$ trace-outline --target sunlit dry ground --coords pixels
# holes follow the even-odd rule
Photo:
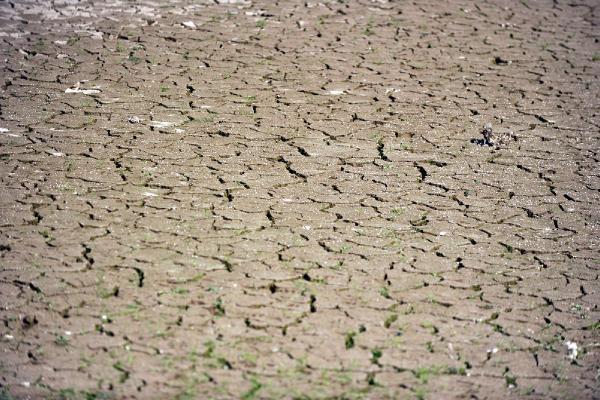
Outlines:
[[[0,398],[113,399],[305,399],[598,398],[600,392],[599,251],[600,10],[597,1],[319,1],[40,1],[0,1],[0,317]],[[492,138],[486,141],[480,133],[485,123],[492,123]]]

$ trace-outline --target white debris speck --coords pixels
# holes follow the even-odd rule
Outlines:
[[[66,336],[71,336],[72,334],[72,332],[70,331],[66,331],[64,332]]]
[[[51,153],[52,156],[61,157],[66,155],[64,153],[55,151],[56,152],[51,152]]]
[[[84,89],[80,88],[81,82],[77,82],[74,86],[65,90],[65,93],[81,93],[87,95],[100,93],[100,91],[98,88]]]
[[[569,353],[568,355],[570,359],[574,361],[577,358],[578,354],[578,347],[577,343],[569,341],[566,341],[565,344],[567,347]]]
[[[68,55],[63,53],[58,53],[60,54],[57,54],[56,58],[58,59],[62,59],[70,57]]]
[[[245,15],[250,16],[262,16],[266,14],[266,11],[262,9],[258,9],[260,10],[248,11],[247,12],[246,10]]]
[[[73,88],[69,88],[65,90],[65,93],[81,93],[87,95],[100,93],[100,90],[96,89],[85,89]]]
[[[272,350],[272,352],[277,353],[275,352],[279,352],[279,348],[278,347],[274,347],[270,350]]]
[[[147,197],[157,197],[158,195],[154,193],[150,192],[144,192],[143,195]]]
[[[495,348],[488,349],[487,352],[487,353],[491,354],[495,354],[499,351],[497,347],[493,347]]]
[[[251,4],[251,1],[245,0],[217,0],[215,1],[219,4],[236,4],[247,5]]]
[[[164,121],[154,121],[149,124],[153,127],[158,128],[164,128],[172,126],[175,123]]]
[[[108,319],[107,315],[102,315],[101,318],[103,321],[107,321]]]
[[[104,35],[103,32],[97,31],[83,30],[75,31],[75,32],[80,33],[85,33],[89,34],[92,39],[98,40],[102,40]]]
[[[307,225],[306,225],[302,227],[304,228],[303,229],[307,230],[311,230],[311,226]]]
[[[55,44],[60,45],[66,45],[67,43],[67,41],[65,40],[58,40],[54,41]]]
[[[11,137],[21,137],[21,135],[12,133],[8,133],[11,131],[9,129],[5,128],[0,128],[0,134],[4,134]]]
[[[141,119],[137,116],[131,116],[128,118],[128,122],[134,124],[140,123],[141,121]]]
[[[197,28],[196,24],[192,21],[186,21],[181,24],[186,27],[191,29],[195,29]]]
[[[27,388],[29,388],[31,385],[31,383],[27,381],[23,381],[22,383],[21,381],[21,385]]]
[[[176,133],[183,133],[184,131],[183,129],[177,128],[175,130]]]
[[[10,334],[5,334],[4,337],[5,339],[10,340],[14,339],[14,336]]]
[[[335,90],[330,90],[328,93],[331,95],[341,95],[345,93],[345,91],[344,90],[334,89]]]
[[[200,108],[204,109],[208,109],[213,107],[212,106],[206,105],[201,105]]]
[[[440,231],[439,234],[439,236],[445,236],[449,233],[446,231]]]

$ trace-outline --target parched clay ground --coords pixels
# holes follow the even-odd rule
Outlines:
[[[452,1],[179,1],[0,1],[0,319],[0,399],[414,399],[591,399],[600,397],[599,171],[600,105],[600,5],[594,0]],[[480,131],[486,122],[507,139],[498,146],[482,146]]]

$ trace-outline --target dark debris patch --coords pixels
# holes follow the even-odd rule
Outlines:
[[[484,125],[484,128],[480,132],[482,138],[472,138],[471,143],[481,146],[493,147],[497,149],[507,146],[509,143],[517,141],[516,135],[511,131],[499,133],[494,132],[490,123],[488,123]]]

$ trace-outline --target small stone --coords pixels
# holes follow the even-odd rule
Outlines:
[[[577,343],[569,341],[566,341],[565,344],[567,346],[568,352],[569,353],[568,356],[572,361],[575,361],[578,356],[578,347]]]
[[[193,29],[197,29],[197,28],[196,24],[192,21],[186,21],[182,23],[182,25],[188,28]]]
[[[478,138],[471,139],[471,142],[480,146],[485,146],[494,147],[499,150],[502,146],[508,145],[509,141],[517,141],[517,136],[511,131],[507,131],[499,133],[494,132],[490,123],[486,123],[480,133],[483,137],[483,139],[476,139]]]
[[[508,60],[506,60],[500,57],[501,56],[496,56],[494,60],[494,63],[497,65],[509,65],[513,62],[512,61]]]
[[[21,321],[24,328],[29,328],[38,323],[36,316],[34,316],[26,315],[22,317]]]
[[[132,124],[136,124],[141,122],[141,119],[139,117],[135,116],[131,116],[128,118],[128,122]]]

